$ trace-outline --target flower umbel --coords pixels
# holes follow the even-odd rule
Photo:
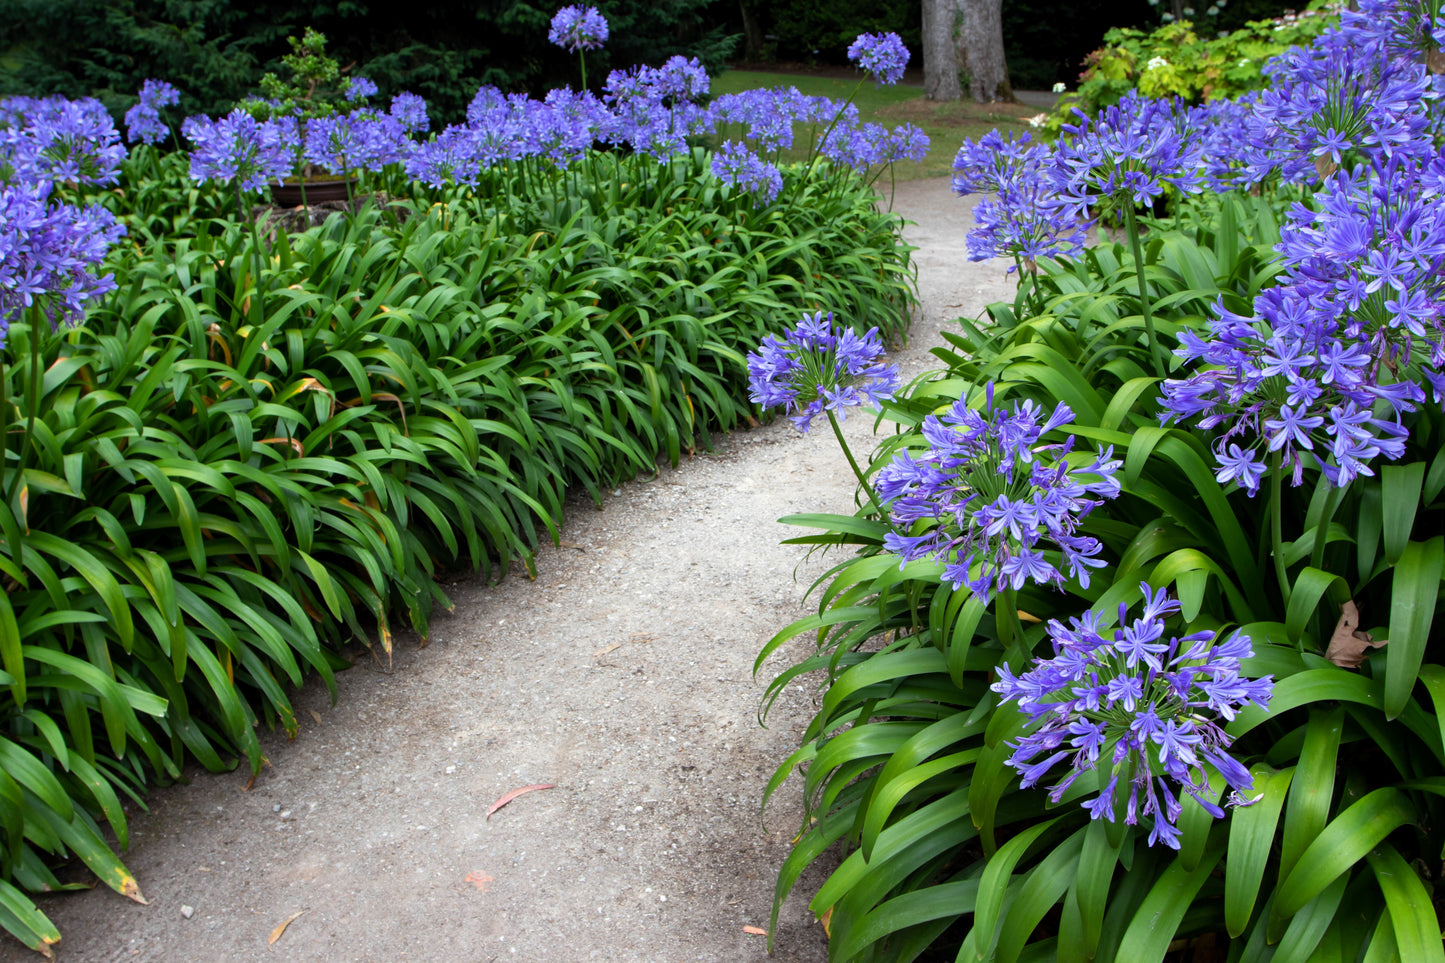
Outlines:
[[[1000,588],[1019,589],[1027,582],[1060,584],[1074,576],[1087,588],[1090,568],[1100,567],[1101,544],[1093,537],[1075,534],[1082,517],[1121,489],[1114,477],[1121,463],[1112,459],[1112,448],[1100,450],[1091,464],[1069,463],[1073,435],[1060,444],[1039,444],[1043,435],[1074,420],[1072,412],[1061,402],[1048,417],[1030,400],[1010,410],[994,407],[992,384],[987,386],[985,411],[974,410],[961,399],[941,415],[927,415],[920,431],[930,447],[919,455],[903,451],[877,475],[877,493],[888,506],[896,531],[884,536],[884,548],[899,555],[904,563],[930,555],[945,563],[943,577],[957,588],[966,585],[985,602]],[[1057,544],[1060,556],[1044,555],[1044,542]]]
[[[842,415],[847,407],[861,406],[866,400],[874,404],[892,396],[897,384],[897,368],[877,360],[885,353],[876,326],[860,337],[851,327],[833,328],[833,313],[805,315],[798,326],[782,338],[767,335],[757,351],[747,354],[751,400],[766,408],[782,407],[801,431],[807,431],[813,418],[827,411]]]
[[[1215,720],[1230,721],[1245,705],[1267,707],[1273,685],[1272,676],[1252,679],[1241,676],[1241,660],[1252,655],[1250,639],[1237,630],[1220,644],[1210,630],[1164,640],[1165,617],[1179,610],[1180,604],[1142,582],[1145,604],[1142,616],[1126,624],[1127,606],[1120,604],[1119,627],[1106,638],[1093,611],[1065,626],[1053,619],[1047,627],[1056,652],[1051,660],[1035,659],[1033,667],[1016,678],[1005,665],[991,688],[1041,726],[1010,745],[1014,751],[1008,762],[1023,775],[1022,786],[1034,785],[1055,764],[1065,760],[1069,769],[1048,794],[1056,804],[1081,774],[1098,771],[1101,794],[1083,803],[1092,818],[1114,821],[1122,805],[1124,823],[1135,826],[1140,815],[1153,817],[1148,841],[1179,849],[1180,790],[1192,796],[1216,819],[1225,815],[1209,788],[1211,769],[1234,790],[1225,804],[1243,805],[1254,780],[1246,767],[1228,753],[1232,740]]]
[[[572,53],[601,48],[609,38],[608,22],[596,8],[579,5],[571,5],[562,8],[552,19],[548,36],[549,41],[555,45],[563,47]]]
[[[855,62],[880,86],[895,84],[901,79],[910,55],[897,33],[860,34],[848,49],[847,56],[849,60]]]

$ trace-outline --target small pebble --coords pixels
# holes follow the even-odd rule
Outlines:
[[[195,911],[193,907],[189,905],[182,905],[180,908],[180,912],[184,919],[191,919]]]

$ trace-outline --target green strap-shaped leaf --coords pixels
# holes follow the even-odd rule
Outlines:
[[[1392,831],[1416,818],[1415,809],[1405,794],[1392,787],[1385,787],[1371,792],[1357,801],[1328,824],[1306,849],[1278,890],[1274,910],[1279,918],[1291,917],[1335,880],[1354,866]]]
[[[59,942],[61,935],[54,925],[25,894],[5,880],[0,878],[0,925],[31,949],[40,952],[48,959],[54,959],[49,948]]]
[[[1271,963],[1310,963],[1315,960],[1314,952],[1335,918],[1349,882],[1349,875],[1341,876],[1307,904],[1292,918],[1279,943]]]
[[[989,858],[979,882],[979,895],[975,905],[974,925],[959,953],[959,960],[972,959],[976,963],[992,956],[1000,934],[999,922],[1005,895],[1015,867],[1038,838],[1058,821],[1059,816],[1031,826],[1007,841]],[[971,946],[971,957],[964,954]]]
[[[22,651],[22,641],[13,610],[9,602],[8,593],[0,592],[0,665],[10,677],[10,691],[16,707],[24,707],[27,697],[26,676]]]
[[[1382,513],[1382,527],[1385,562],[1391,566],[1398,563],[1410,539],[1421,498],[1426,466],[1422,461],[1401,465],[1383,465],[1381,469]]]
[[[82,812],[76,812],[71,820],[66,820],[50,809],[42,809],[38,812],[70,850],[77,856],[107,885],[120,894],[142,904],[147,902],[142,895],[135,878],[90,825]]]
[[[1384,895],[1400,958],[1411,963],[1445,963],[1445,953],[1439,920],[1430,895],[1414,870],[1392,845],[1386,843],[1366,856]]]
[[[1263,764],[1252,767],[1254,786],[1247,795],[1255,801],[1249,806],[1237,808],[1231,814],[1225,876],[1224,914],[1227,929],[1231,938],[1238,938],[1244,931],[1252,915],[1285,801],[1287,791],[1295,771],[1293,767],[1275,772]]]
[[[1045,916],[1073,884],[1086,831],[1085,826],[1056,847],[1032,870],[1008,909],[999,933],[997,956],[999,963],[1016,963],[1025,949],[1025,943]]]
[[[1320,600],[1333,583],[1337,583],[1347,591],[1349,586],[1339,576],[1313,567],[1306,567],[1295,580],[1290,596],[1286,618],[1286,629],[1289,640],[1294,643],[1299,643],[1307,624],[1318,608]]]
[[[1215,869],[1224,851],[1223,843],[1215,842],[1193,870],[1187,870],[1177,858],[1161,873],[1128,926],[1119,944],[1115,959],[1121,963],[1152,963],[1163,960],[1184,916],[1192,904],[1199,890]]]
[[[1304,741],[1285,805],[1284,824],[1284,842],[1280,853],[1279,879],[1282,883],[1293,869],[1305,849],[1320,833],[1329,819],[1330,805],[1334,798],[1335,776],[1340,748],[1340,736],[1344,729],[1345,712],[1342,707],[1328,713],[1320,709],[1312,710],[1306,724]]]
[[[1384,695],[1384,708],[1387,718],[1394,719],[1404,710],[1413,689],[1424,655],[1445,570],[1445,537],[1437,536],[1426,542],[1411,541],[1405,547],[1394,570],[1392,581],[1389,644],[1386,648],[1386,675]]]

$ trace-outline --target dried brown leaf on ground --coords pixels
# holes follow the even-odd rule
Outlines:
[[[301,910],[292,914],[275,927],[268,937],[268,945],[274,945],[283,934],[291,923],[304,914],[305,910]]]
[[[537,784],[522,787],[509,791],[492,804],[487,813],[487,818],[504,806],[523,794],[534,791],[555,788],[555,784]]]
[[[743,931],[745,934],[752,935],[766,936],[768,931],[762,928],[750,925],[743,926]]]
[[[1360,620],[1359,611],[1353,600],[1347,600],[1341,607],[1341,614],[1328,645],[1326,656],[1332,663],[1345,668],[1358,668],[1370,650],[1384,646],[1388,640],[1375,640],[1371,634],[1359,630]]]

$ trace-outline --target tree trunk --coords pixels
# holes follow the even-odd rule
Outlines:
[[[763,28],[756,16],[750,8],[749,0],[739,0],[739,6],[741,14],[744,32],[744,58],[748,63],[761,61],[765,40]]]
[[[959,78],[959,66],[955,49],[957,0],[922,0],[922,41],[925,97],[932,100],[958,100],[962,98],[962,90]]]
[[[963,47],[966,52],[966,58],[962,66],[969,79],[970,93],[974,102],[1013,101],[1014,97],[1008,78],[1003,39],[1001,7],[1003,0],[960,0],[963,17]]]

